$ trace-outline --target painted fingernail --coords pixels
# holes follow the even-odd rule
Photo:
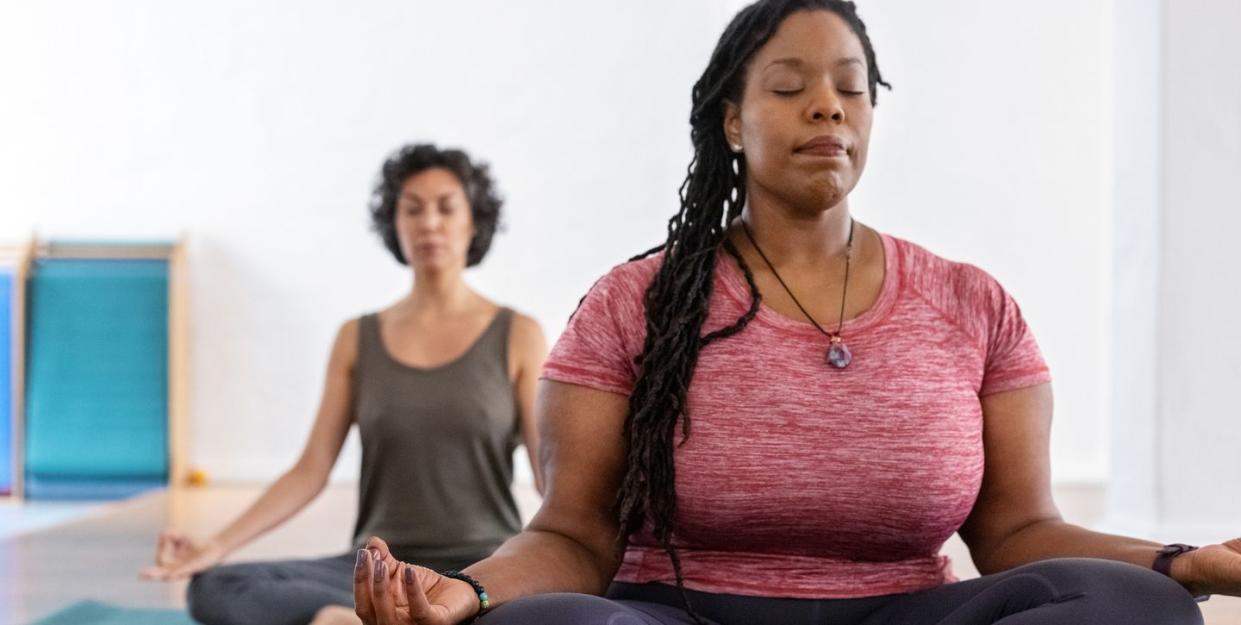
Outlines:
[[[356,564],[355,566],[357,571],[361,571],[365,568],[367,561],[367,551],[364,549],[358,551],[357,555]]]
[[[382,560],[376,560],[374,568],[374,574],[377,579],[386,577],[386,563]]]
[[[407,585],[412,585],[414,582],[414,572],[412,566],[406,566],[404,570],[404,580]]]

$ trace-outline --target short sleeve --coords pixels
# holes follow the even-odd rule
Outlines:
[[[1039,385],[1051,381],[1050,372],[1039,347],[1015,300],[998,283],[991,279],[988,312],[989,322],[984,373],[979,395],[982,396]]]
[[[603,277],[589,290],[551,351],[542,374],[543,379],[580,385],[600,390],[627,395],[632,393],[637,374],[634,358],[640,354],[645,334],[644,293],[650,277],[644,269],[649,260],[619,265]]]

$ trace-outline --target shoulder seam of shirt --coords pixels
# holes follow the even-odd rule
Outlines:
[[[913,280],[910,280],[909,288],[915,295],[934,311],[955,330],[972,343],[975,349],[985,362],[988,356],[986,352],[986,341],[974,336],[963,328],[958,321],[948,314],[928,298],[916,284],[912,284]]]

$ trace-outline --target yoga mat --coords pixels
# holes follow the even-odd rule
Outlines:
[[[162,476],[145,476],[127,479],[115,476],[104,478],[90,476],[60,475],[48,478],[27,474],[24,488],[26,497],[48,501],[92,501],[125,499],[148,491],[166,486],[168,481]]]
[[[82,601],[35,622],[30,625],[197,625],[184,610],[140,609],[131,609],[94,601]]]
[[[35,262],[29,284],[25,446],[26,496],[32,499],[117,497],[114,485],[131,494],[123,485],[146,484],[154,487],[166,482],[168,468],[167,431],[168,383],[168,263],[150,260],[85,260],[44,259]]]
[[[16,329],[12,327],[13,319],[14,275],[11,269],[0,267],[0,495],[10,494],[13,486],[14,454],[13,428],[14,422],[12,388],[14,371],[12,362],[14,333]]]

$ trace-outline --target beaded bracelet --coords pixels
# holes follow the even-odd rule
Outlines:
[[[489,598],[485,589],[481,583],[471,576],[459,571],[452,570],[440,573],[443,577],[459,580],[467,583],[472,586],[479,598],[479,610],[476,616],[480,616],[488,610],[489,606]]]

